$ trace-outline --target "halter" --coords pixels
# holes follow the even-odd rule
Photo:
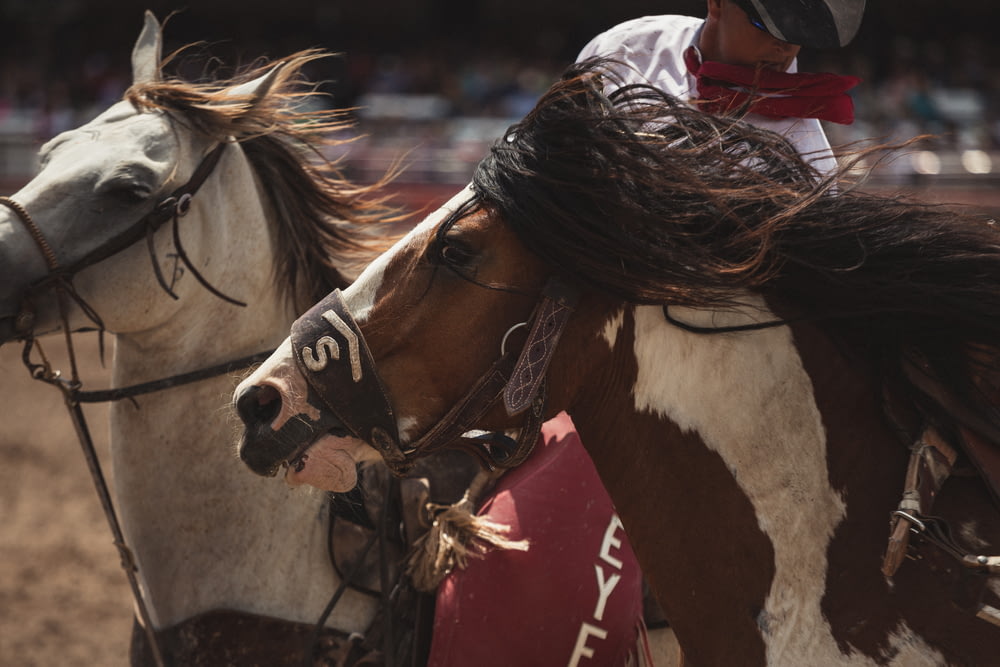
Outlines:
[[[557,343],[578,299],[578,291],[559,280],[552,278],[543,290],[543,296],[532,313],[529,335],[518,355],[502,349],[500,357],[453,407],[419,439],[405,446],[401,442],[392,406],[364,337],[337,289],[292,324],[291,339],[295,359],[300,371],[328,408],[355,436],[373,445],[396,474],[404,474],[417,459],[449,446],[470,450],[488,469],[511,468],[523,462],[533,449],[543,421],[546,401],[545,375]],[[516,440],[502,433],[471,430],[502,398],[509,417],[525,413],[525,421]]]
[[[205,155],[187,182],[162,199],[147,213],[131,225],[73,263],[61,266],[40,229],[23,206],[9,197],[0,197],[0,203],[14,211],[39,248],[47,264],[48,274],[27,289],[29,295],[39,292],[54,284],[74,299],[88,317],[103,329],[102,324],[96,314],[75,291],[72,282],[76,274],[126,249],[145,237],[155,275],[162,288],[174,299],[178,298],[166,281],[156,259],[153,243],[154,233],[168,220],[173,220],[173,241],[177,255],[200,284],[223,300],[241,306],[246,304],[223,294],[211,285],[194,266],[184,250],[179,237],[179,219],[188,213],[194,196],[217,165],[227,144],[222,141]],[[16,333],[29,334],[34,317],[26,300],[16,320]]]

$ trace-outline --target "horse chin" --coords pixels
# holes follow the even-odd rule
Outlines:
[[[285,476],[286,483],[293,487],[308,485],[324,491],[337,492],[348,492],[357,485],[357,463],[377,457],[373,449],[360,440],[352,437],[341,437],[328,434],[322,436],[289,463]]]

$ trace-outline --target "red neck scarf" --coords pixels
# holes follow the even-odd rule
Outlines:
[[[696,77],[698,96],[697,106],[711,113],[722,114],[743,109],[772,118],[816,118],[849,125],[854,119],[853,100],[845,93],[862,81],[858,77],[837,75],[828,73],[788,73],[701,60],[700,54],[693,45],[684,52],[684,59],[687,70]]]

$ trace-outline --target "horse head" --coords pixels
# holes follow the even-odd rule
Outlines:
[[[324,54],[308,50],[226,80],[189,82],[162,72],[160,24],[149,13],[133,53],[133,82],[122,99],[88,124],[55,137],[42,148],[39,174],[0,205],[0,342],[20,337],[40,347],[35,338],[53,330],[105,329],[116,336],[111,390],[77,391],[88,379],[47,371],[35,375],[73,392],[73,401],[111,400],[111,454],[115,470],[114,502],[151,618],[146,627],[184,638],[175,659],[184,663],[193,654],[212,663],[210,651],[248,653],[247,634],[202,625],[206,612],[222,610],[314,624],[342,579],[330,564],[327,497],[305,494],[290,497],[284,485],[265,483],[230,463],[233,453],[217,445],[230,438],[230,426],[218,417],[218,399],[231,393],[236,374],[263,350],[274,349],[298,310],[346,281],[385,238],[398,236],[390,209],[373,195],[377,188],[349,183],[329,154],[342,150],[345,112],[301,101],[315,94],[302,69]],[[352,633],[366,630],[377,605],[367,593],[346,590],[336,610],[327,610],[330,624]],[[250,650],[271,665],[270,654],[298,655],[306,644],[278,624],[278,630],[263,629]],[[192,620],[198,635],[212,637],[205,646],[177,624]],[[31,363],[42,355],[28,346],[24,358]]]
[[[322,302],[295,324],[292,337],[272,360],[244,382],[236,404],[248,428],[240,454],[258,472],[270,473],[283,462],[309,476],[309,462],[325,448],[317,447],[302,461],[303,446],[331,428],[374,444],[389,464],[402,471],[414,458],[444,446],[462,446],[478,454],[486,465],[507,466],[522,461],[536,421],[569,406],[584,381],[605,382],[590,374],[607,363],[609,350],[602,328],[621,314],[620,300],[698,305],[721,303],[741,285],[737,276],[724,285],[705,280],[692,261],[711,256],[698,241],[724,235],[721,225],[671,238],[669,197],[658,193],[653,168],[720,174],[718,187],[745,174],[752,186],[757,184],[742,162],[792,149],[779,141],[767,145],[751,132],[729,146],[726,133],[670,98],[654,94],[621,101],[622,117],[601,96],[605,70],[596,69],[555,86],[525,120],[511,128],[477,169],[471,190],[461,193],[366,270],[338,301],[353,318],[353,347],[362,350],[360,370],[343,331],[327,322],[330,302]],[[316,426],[276,447],[273,438],[288,434],[300,404],[310,405]],[[359,379],[326,387],[339,368],[352,367],[354,376],[374,378],[368,391]],[[792,162],[787,177],[803,181],[813,176],[807,165]],[[355,419],[362,409],[386,416],[379,425]],[[706,140],[703,164],[689,155]],[[670,124],[672,114],[690,121],[693,127]],[[633,201],[622,197],[622,190],[636,193]],[[420,378],[420,391],[412,391],[413,378]],[[711,216],[705,206],[696,215]],[[556,346],[563,331],[571,332]]]
[[[504,385],[495,386],[498,379],[512,374],[529,331],[517,324],[529,322],[551,270],[524,248],[508,228],[484,210],[457,219],[471,193],[463,192],[408,234],[392,251],[365,269],[348,290],[320,302],[296,323],[300,333],[287,340],[273,358],[244,382],[237,398],[238,411],[248,427],[239,451],[252,470],[272,475],[280,464],[288,464],[287,480],[339,491],[352,480],[333,478],[327,462],[369,442],[401,473],[412,464],[412,453],[428,454],[473,430],[496,433],[519,428],[526,409],[516,409],[512,417],[500,403],[490,404]],[[475,424],[466,417],[454,418],[432,444],[423,438],[480,378],[501,357],[508,369],[495,369],[493,384],[477,391]],[[514,465],[512,439],[479,432],[467,439],[468,448],[489,464]],[[306,381],[306,375],[318,379],[336,377],[338,367],[346,376],[335,393]],[[399,383],[405,386],[419,377],[420,392],[394,392]],[[330,404],[332,395],[353,403],[357,411]],[[522,439],[533,442],[537,428]],[[498,327],[481,326],[487,317]],[[400,309],[409,311],[411,317],[399,318]],[[421,309],[406,308],[417,301]],[[558,409],[554,400],[548,411]]]
[[[0,259],[7,268],[0,282],[0,341],[46,333],[62,327],[64,317],[72,330],[90,326],[120,332],[148,329],[173,317],[184,296],[189,302],[200,283],[210,288],[213,281],[232,279],[212,275],[212,268],[197,269],[210,262],[209,249],[232,252],[241,241],[240,236],[220,237],[222,225],[212,225],[212,211],[225,207],[217,173],[252,188],[252,173],[236,157],[239,136],[220,136],[217,130],[187,131],[179,124],[181,113],[156,101],[178,82],[164,81],[160,72],[161,28],[149,11],[133,52],[133,83],[125,98],[81,127],[61,133],[40,147],[39,173],[0,208]],[[216,91],[202,101],[214,106],[234,128],[263,104],[283,72],[280,64],[252,79]],[[258,193],[244,191],[245,206],[263,208]],[[158,282],[162,289],[150,300],[150,281]]]

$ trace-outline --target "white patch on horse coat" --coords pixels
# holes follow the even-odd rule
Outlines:
[[[606,323],[601,335],[608,343],[609,347],[613,349],[616,343],[618,334],[620,331],[624,321],[624,307]]]
[[[385,269],[396,254],[408,245],[414,237],[419,236],[435,228],[453,212],[472,196],[471,186],[466,186],[441,207],[429,215],[393,246],[367,266],[358,277],[343,293],[343,299],[357,323],[361,324],[366,320],[374,304],[376,295],[383,282]]]
[[[945,657],[938,651],[929,645],[913,632],[914,631],[903,621],[889,637],[889,646],[883,653],[883,658],[889,660],[888,664],[909,667],[935,667],[947,664]]]
[[[417,421],[411,417],[399,417],[397,420],[397,427],[401,442],[404,444],[408,444],[415,439]]]
[[[768,665],[838,664],[866,665],[875,663],[859,653],[842,654],[821,609],[827,571],[827,548],[835,530],[847,511],[841,495],[829,485],[826,464],[826,436],[812,388],[787,326],[742,333],[703,335],[689,333],[666,322],[661,307],[635,307],[635,352],[639,372],[633,392],[636,410],[670,419],[685,431],[697,432],[706,445],[721,456],[753,506],[761,529],[770,539],[774,549],[775,573],[764,611]],[[745,312],[714,312],[682,308],[672,309],[672,316],[696,326],[723,326],[772,318],[761,299],[748,300]],[[922,646],[912,633],[899,634],[908,648],[889,664],[906,664]],[[607,325],[602,337],[613,344],[622,320],[618,315]]]

